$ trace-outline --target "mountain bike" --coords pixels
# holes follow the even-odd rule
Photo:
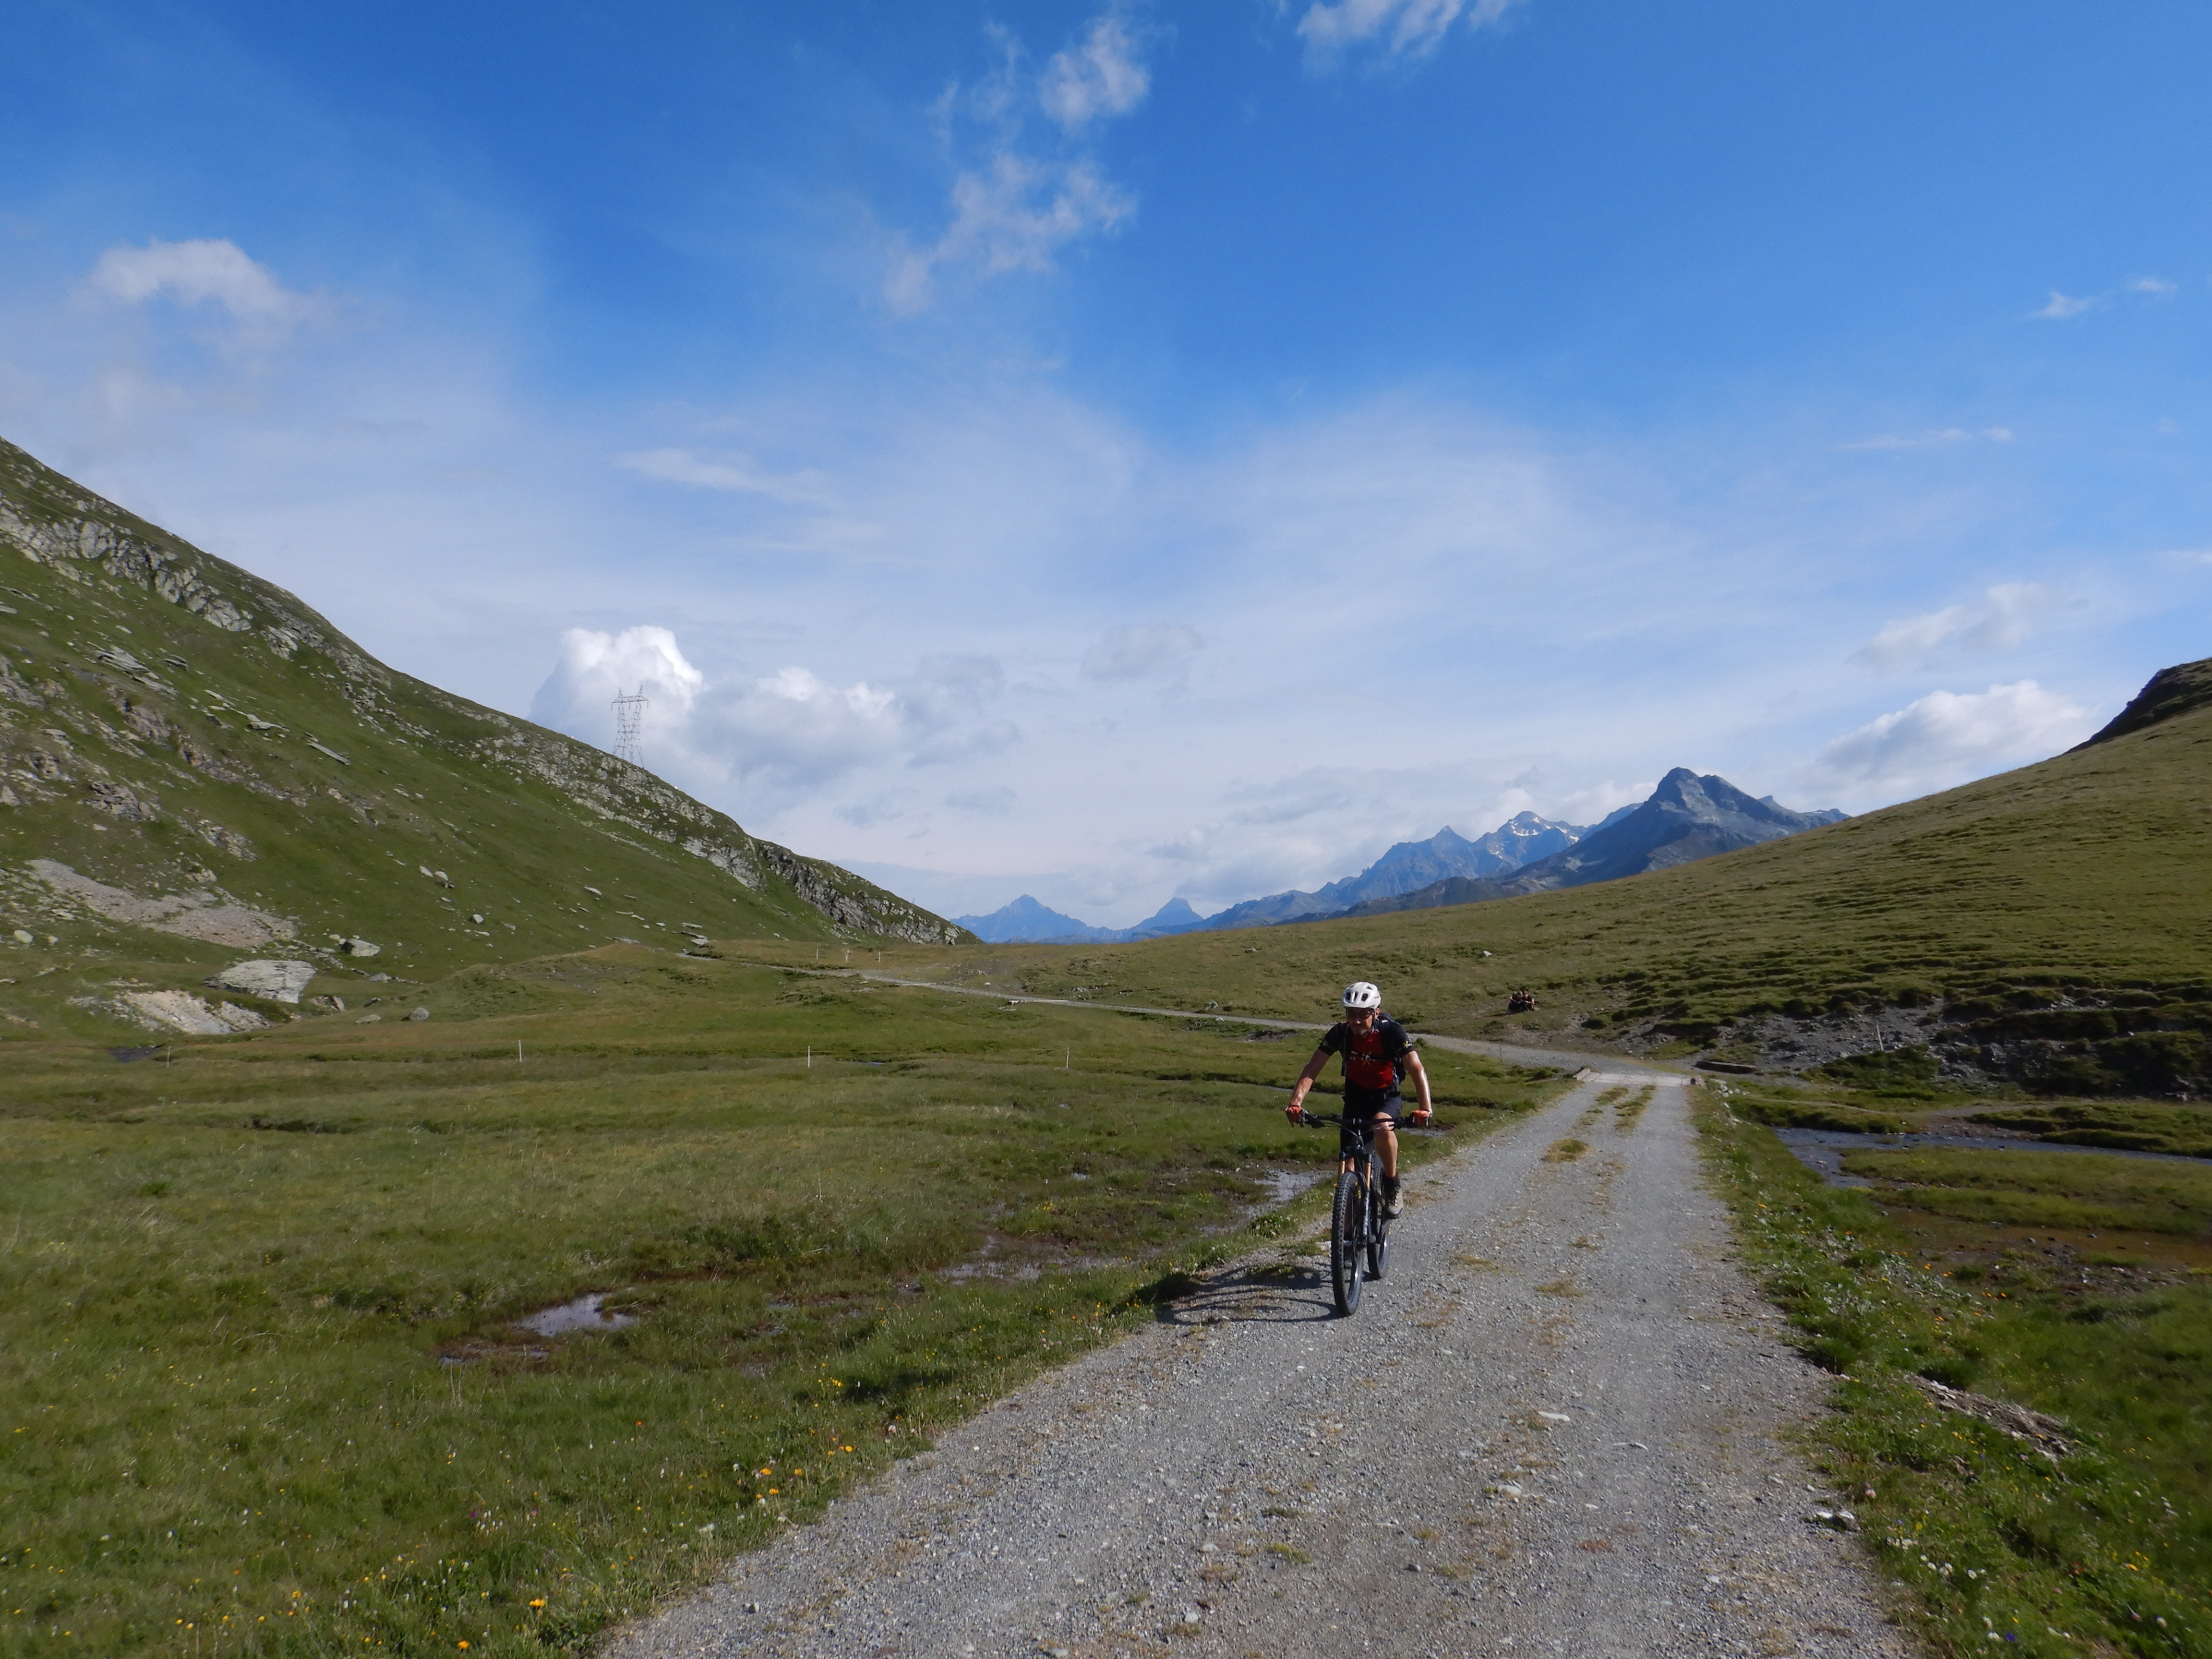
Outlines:
[[[1388,1262],[1389,1220],[1385,1214],[1381,1182],[1373,1170],[1373,1120],[1304,1111],[1300,1121],[1310,1126],[1333,1124],[1340,1127],[1342,1164],[1333,1203],[1330,1242],[1330,1270],[1334,1304],[1339,1315],[1350,1316],[1358,1307],[1364,1279],[1382,1279]]]

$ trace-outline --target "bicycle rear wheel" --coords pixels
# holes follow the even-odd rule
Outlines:
[[[1356,1310],[1362,1290],[1361,1255],[1365,1239],[1366,1192],[1356,1171],[1346,1171],[1340,1174],[1333,1206],[1330,1245],[1331,1279],[1335,1306],[1339,1314],[1348,1316]]]

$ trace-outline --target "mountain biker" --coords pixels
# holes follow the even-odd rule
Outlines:
[[[1382,1182],[1386,1216],[1394,1219],[1402,1213],[1395,1124],[1403,1105],[1399,1080],[1409,1071],[1417,1085],[1419,1104],[1411,1119],[1416,1126],[1425,1126],[1433,1113],[1431,1090],[1424,1066],[1402,1026],[1382,1012],[1380,989],[1372,982],[1358,981],[1347,986],[1340,997],[1345,1018],[1328,1030],[1294,1085],[1286,1114],[1293,1123],[1303,1121],[1304,1102],[1314,1083],[1333,1054],[1342,1055],[1345,1073],[1343,1116],[1347,1120],[1371,1120]]]

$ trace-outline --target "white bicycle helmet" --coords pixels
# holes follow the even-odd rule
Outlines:
[[[1347,986],[1342,994],[1341,1001],[1343,1007],[1348,1011],[1376,1010],[1380,1008],[1382,999],[1379,988],[1372,982],[1357,981]]]

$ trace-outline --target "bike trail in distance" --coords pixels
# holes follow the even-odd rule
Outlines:
[[[1903,1656],[1918,1650],[1886,1616],[1897,1602],[1854,1541],[1810,1518],[1846,1506],[1790,1448],[1792,1429],[1821,1413],[1826,1379],[1784,1346],[1782,1320],[1735,1264],[1726,1212],[1702,1182],[1685,1077],[1614,1061],[1586,1073],[1554,1103],[1409,1176],[1386,1279],[1369,1285],[1355,1316],[1334,1316],[1323,1253],[1285,1275],[1261,1257],[1214,1270],[1146,1328],[1024,1386],[769,1548],[736,1559],[714,1589],[615,1633],[603,1650],[612,1659],[672,1655],[1073,1659],[1158,1652],[1322,1659],[1344,1656]],[[1594,1060],[1506,1050],[1534,1064]]]
[[[1012,1006],[1030,1005],[1160,1016],[1280,1030],[1326,1032],[1332,1023],[1295,1020],[1273,1017],[1150,1006],[1084,999],[1048,997],[899,977],[876,970],[796,967],[785,971],[815,974],[823,977],[860,977],[876,983],[994,1000]],[[1452,1037],[1409,1030],[1408,1035],[1432,1046],[1532,1066],[1555,1066],[1571,1073],[1596,1064],[1605,1057],[1582,1051],[1545,1048],[1525,1044]],[[1636,1068],[1633,1062],[1615,1060],[1612,1064]]]

